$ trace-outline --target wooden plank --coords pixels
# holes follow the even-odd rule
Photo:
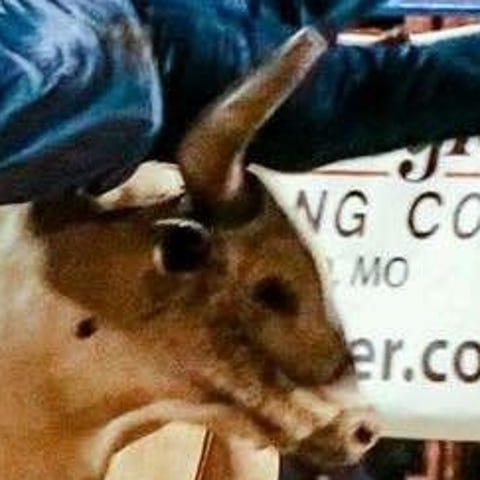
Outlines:
[[[205,427],[180,423],[173,423],[131,444],[115,455],[104,480],[278,480],[280,464],[278,452],[274,448],[257,449],[248,440],[230,439],[225,442],[207,431]]]
[[[104,480],[195,480],[199,464],[201,460],[207,432],[203,426],[179,424],[170,424],[160,430],[138,440],[125,448],[114,456],[106,476]]]

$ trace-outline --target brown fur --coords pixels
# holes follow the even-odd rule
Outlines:
[[[326,313],[324,288],[313,261],[284,215],[260,184],[247,181],[240,152],[230,151],[229,142],[236,130],[248,139],[304,76],[325,45],[315,32],[307,30],[294,38],[277,60],[245,81],[245,86],[214,108],[188,138],[179,158],[193,212],[210,230],[209,254],[199,268],[175,273],[165,268],[164,250],[158,244],[158,220],[188,216],[184,197],[162,202],[165,193],[138,179],[103,197],[100,205],[113,211],[102,212],[87,198],[71,198],[39,204],[0,208],[0,297],[4,302],[0,311],[0,477],[4,480],[65,480],[100,480],[113,454],[131,441],[173,420],[203,423],[222,436],[244,436],[259,445],[270,444],[316,468],[355,462],[375,441],[376,428],[369,412],[326,399],[309,388],[334,380],[348,362],[348,353],[341,335]],[[222,185],[212,190],[219,167],[223,165]],[[205,131],[216,149],[205,151]],[[253,116],[246,114],[251,97],[254,101]]]
[[[234,230],[213,231],[213,250],[208,266],[194,273],[159,273],[154,267],[152,225],[160,216],[175,215],[176,203],[113,214],[98,214],[81,202],[53,203],[39,207],[4,207],[0,225],[12,227],[16,237],[7,242],[8,232],[3,232],[1,295],[10,302],[1,314],[0,369],[4,387],[0,399],[0,476],[5,479],[63,478],[66,470],[70,479],[100,478],[112,453],[130,440],[175,418],[203,422],[222,434],[249,436],[261,444],[272,443],[284,451],[295,452],[304,444],[314,451],[305,460],[318,466],[354,461],[342,435],[341,408],[326,403],[321,416],[292,400],[292,389],[277,378],[278,370],[289,376],[291,383],[306,385],[328,381],[348,355],[340,335],[325,316],[323,291],[312,261],[289,224],[271,200],[267,201],[260,217]],[[298,296],[298,311],[279,315],[251,299],[252,288],[266,277],[282,278]],[[89,338],[77,338],[78,324],[90,317],[97,328]],[[336,443],[335,448],[313,448],[307,439],[318,437],[325,446],[324,434]]]

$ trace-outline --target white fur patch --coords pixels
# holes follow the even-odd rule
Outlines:
[[[132,176],[124,183],[114,189],[107,192],[95,198],[94,203],[101,210],[106,211],[127,208],[144,207],[164,202],[176,197],[182,193],[184,189],[184,184],[178,166],[174,164],[154,161],[149,161],[141,164]]]

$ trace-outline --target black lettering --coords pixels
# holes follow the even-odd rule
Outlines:
[[[440,152],[441,144],[435,144],[426,148],[430,148],[424,171],[420,176],[415,177],[412,173],[414,173],[414,164],[412,159],[407,159],[401,162],[399,166],[399,174],[405,181],[418,183],[426,180],[434,174],[437,168]],[[410,151],[415,154],[420,152],[424,147],[419,148],[409,148]]]
[[[342,199],[337,210],[335,218],[335,224],[338,232],[345,237],[350,237],[356,235],[361,236],[364,234],[366,217],[366,212],[355,212],[351,217],[355,221],[347,228],[342,220],[344,208],[349,200],[354,198],[360,200],[363,206],[368,206],[368,201],[364,193],[358,190],[354,190],[347,193]]]
[[[408,225],[409,229],[413,236],[420,239],[424,239],[429,237],[437,231],[439,227],[438,223],[433,225],[428,229],[420,229],[416,222],[416,216],[417,209],[424,200],[430,199],[435,201],[439,206],[443,206],[443,201],[441,196],[435,192],[430,191],[422,194],[414,201],[409,211],[408,220]]]
[[[298,194],[297,199],[296,206],[298,210],[304,210],[308,221],[316,233],[320,230],[321,225],[324,213],[325,206],[327,198],[327,191],[323,190],[320,195],[318,204],[317,209],[315,213],[313,213],[310,207],[310,203],[306,193],[302,188]]]
[[[454,212],[453,218],[454,226],[454,232],[457,237],[461,239],[467,239],[473,237],[480,229],[480,214],[477,222],[473,229],[467,230],[466,228],[462,230],[460,227],[460,220],[461,214],[463,210],[470,201],[475,200],[480,204],[480,194],[476,193],[471,193],[462,199],[457,206]]]
[[[358,380],[369,380],[371,377],[371,371],[361,370],[360,371],[359,364],[363,364],[367,363],[372,364],[375,362],[375,351],[373,343],[368,339],[362,338],[354,341],[350,343],[350,349],[355,366],[356,376]]]
[[[404,344],[403,340],[394,341],[389,339],[390,340],[386,340],[385,349],[384,362],[382,376],[382,380],[390,380],[392,377],[393,358],[395,354],[403,349]]]
[[[472,341],[468,341],[461,344],[457,349],[455,353],[454,360],[454,370],[457,376],[463,381],[467,383],[472,383],[478,381],[480,378],[480,343]],[[468,373],[465,371],[464,360],[464,356],[468,351],[472,351],[476,356],[475,360],[476,362],[476,369],[472,373]]]
[[[432,364],[432,358],[435,353],[439,350],[445,350],[448,346],[448,342],[444,340],[438,340],[431,343],[427,348],[424,353],[422,357],[422,365],[423,371],[425,375],[430,381],[437,382],[445,382],[447,378],[446,374],[433,369]]]
[[[467,156],[470,154],[467,150],[468,137],[460,137],[456,139],[451,151],[447,154],[450,156],[457,155],[463,156]]]
[[[380,261],[380,257],[376,256],[373,261],[371,267],[370,265],[370,270],[367,270],[365,257],[360,255],[357,259],[352,276],[350,283],[353,286],[360,282],[360,284],[364,286],[370,283],[374,286],[379,286],[381,278],[381,273],[380,269],[381,265]]]
[[[408,263],[406,259],[402,257],[395,257],[387,263],[384,274],[384,279],[386,284],[391,287],[394,288],[400,287],[404,285],[408,279],[409,275],[409,267]]]

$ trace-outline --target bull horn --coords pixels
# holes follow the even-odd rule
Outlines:
[[[257,131],[302,81],[318,58],[327,49],[327,43],[319,33],[310,26],[301,30],[286,42],[274,58],[256,70],[204,114],[186,136],[180,146],[177,156],[187,190],[194,201],[210,207],[223,203],[229,203],[241,197],[244,184],[244,153],[250,141]]]

